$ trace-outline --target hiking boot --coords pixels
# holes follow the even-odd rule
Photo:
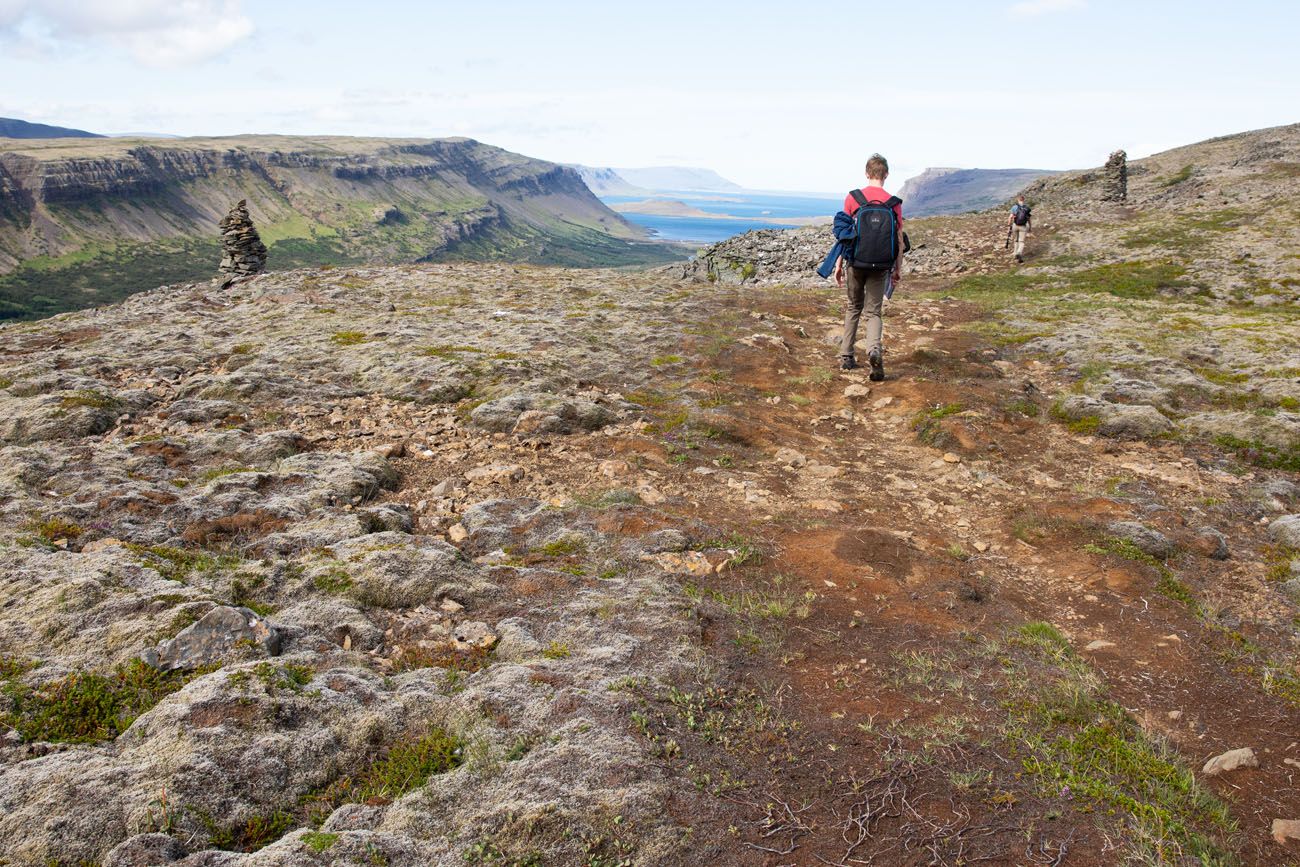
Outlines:
[[[879,382],[885,380],[885,374],[882,355],[879,350],[874,350],[868,355],[868,360],[871,370],[869,377],[871,381]]]
[[[1018,254],[1014,256],[1017,263],[1023,263],[1023,257]]]
[[[840,360],[840,370],[855,370],[858,366],[853,356],[842,356]]]

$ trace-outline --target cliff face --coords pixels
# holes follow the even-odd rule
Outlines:
[[[641,232],[599,202],[576,171],[465,139],[403,140],[242,136],[220,139],[167,141],[125,140],[11,142],[0,146],[0,317],[31,316],[100,303],[163,282],[202,278],[215,270],[216,223],[234,201],[247,198],[254,219],[271,249],[271,269],[326,263],[428,261],[459,257],[579,265],[640,263],[666,260],[674,253],[645,241]]]

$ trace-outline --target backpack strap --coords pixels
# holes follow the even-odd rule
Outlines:
[[[870,205],[864,194],[857,188],[855,188],[850,191],[849,195],[855,200],[860,207],[864,207]]]

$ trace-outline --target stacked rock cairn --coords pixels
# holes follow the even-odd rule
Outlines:
[[[223,253],[219,269],[236,277],[254,275],[264,270],[267,256],[267,248],[262,242],[249,214],[246,200],[240,200],[219,223]]]
[[[1106,201],[1125,201],[1127,196],[1127,154],[1123,149],[1112,152],[1103,169],[1104,189],[1102,198]]]

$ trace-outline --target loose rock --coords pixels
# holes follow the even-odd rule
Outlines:
[[[183,630],[174,638],[160,643],[155,651],[147,651],[142,657],[148,663],[164,670],[193,670],[231,658],[241,645],[273,656],[279,653],[280,633],[264,618],[246,607],[218,606],[207,613],[198,621]]]
[[[1252,749],[1247,747],[1228,751],[1212,758],[1206,762],[1202,769],[1202,773],[1208,776],[1213,776],[1243,768],[1253,768],[1258,767],[1258,761]]]

